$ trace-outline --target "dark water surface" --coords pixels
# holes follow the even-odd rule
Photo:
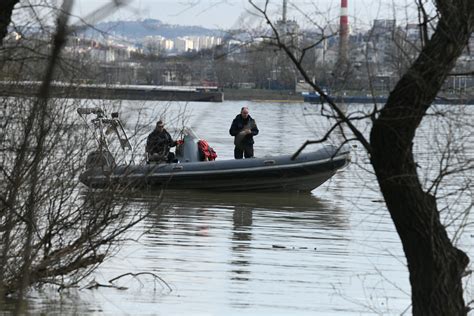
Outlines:
[[[82,289],[61,294],[51,291],[31,293],[30,308],[32,313],[132,315],[387,315],[410,314],[410,290],[405,258],[398,237],[379,193],[367,159],[361,148],[354,148],[353,163],[326,183],[309,194],[255,193],[165,192],[163,203],[156,207],[159,192],[134,194],[132,208],[151,212],[151,216],[132,231],[120,250],[93,275],[96,281],[105,284],[111,279],[122,274],[148,272],[137,277],[124,277],[115,283],[129,289],[100,288],[93,290]],[[303,104],[275,104],[240,102],[173,104],[128,102],[120,112],[127,122],[133,122],[140,108],[149,118],[166,108],[164,117],[171,132],[178,127],[177,113],[186,108],[188,124],[217,151],[220,159],[232,159],[233,142],[228,132],[231,121],[243,105],[248,105],[252,116],[256,119],[261,134],[254,138],[256,155],[293,153],[305,140],[321,137],[329,124],[319,116],[317,107]],[[416,148],[426,163],[421,168],[435,165],[437,159],[425,154],[437,121],[425,123],[419,133]],[[458,240],[459,246],[473,258],[474,229],[469,225]],[[474,137],[471,130],[467,135],[466,154],[474,157]],[[473,295],[473,282],[470,278],[466,283],[467,299]],[[472,187],[471,196],[461,200],[465,209],[472,205]],[[472,121],[473,108],[462,114]],[[148,130],[133,141],[142,142]],[[362,121],[359,127],[364,131],[368,125]],[[364,110],[363,105],[347,111]],[[466,221],[473,223],[474,218],[471,214]],[[336,134],[331,141],[340,141]]]

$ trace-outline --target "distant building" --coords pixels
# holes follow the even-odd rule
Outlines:
[[[405,29],[407,40],[414,43],[420,41],[421,37],[420,30],[420,26],[417,24],[411,23],[406,25]]]
[[[396,20],[392,19],[377,19],[373,21],[373,25],[371,31],[369,31],[370,34],[378,38],[384,38],[392,36],[393,32],[395,31],[396,25]]]
[[[222,40],[220,37],[208,36],[190,36],[188,37],[181,37],[174,40],[174,47],[177,52],[198,51],[205,49],[209,49],[216,46],[221,44]]]
[[[186,52],[191,51],[194,49],[194,45],[193,40],[186,37],[179,37],[174,40],[174,47],[177,52]]]
[[[168,39],[161,36],[148,36],[144,38],[143,43],[146,52],[156,54],[158,54],[162,52],[169,52],[173,50],[174,48],[174,43],[173,41]]]
[[[283,43],[289,46],[294,47],[298,47],[300,34],[300,28],[297,22],[293,20],[278,20],[275,25],[275,27]]]

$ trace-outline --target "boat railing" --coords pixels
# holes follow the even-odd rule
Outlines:
[[[87,127],[92,130],[94,136],[100,148],[105,146],[108,150],[108,144],[106,136],[107,134],[114,133],[118,139],[121,147],[124,150],[128,149],[132,151],[132,147],[130,143],[129,139],[117,112],[112,112],[110,119],[101,108],[95,107],[90,108],[78,108],[77,112],[84,121]],[[86,116],[87,116],[92,114],[96,116],[91,121],[87,121]],[[93,128],[94,129],[90,128],[92,123]]]

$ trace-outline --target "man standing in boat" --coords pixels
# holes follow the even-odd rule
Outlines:
[[[164,124],[162,120],[158,121],[154,130],[149,135],[147,139],[146,147],[146,151],[148,155],[148,161],[154,161],[158,162],[163,161],[170,162],[174,160],[175,156],[174,154],[170,152],[170,148],[177,145],[177,141],[173,141],[171,136],[164,127]]]
[[[235,146],[234,151],[234,159],[250,158],[254,157],[253,143],[254,144],[253,136],[258,135],[259,131],[256,124],[255,120],[249,115],[249,111],[248,107],[241,107],[241,113],[236,116],[233,121],[229,131],[230,135],[235,136],[234,143]]]

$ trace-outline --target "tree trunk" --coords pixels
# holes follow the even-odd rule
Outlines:
[[[19,1],[20,0],[2,0],[0,6],[0,46],[3,42],[3,40],[6,36],[8,32],[8,27],[11,21],[11,18],[14,7]]]
[[[457,59],[466,46],[474,28],[474,0],[461,0],[459,1],[438,1],[437,5],[440,15],[440,19],[434,35],[421,52],[418,58],[398,83],[374,124],[370,137],[372,152],[371,160],[384,198],[401,240],[407,260],[412,290],[412,306],[414,315],[466,315],[468,311],[463,298],[462,277],[469,260],[466,254],[453,246],[440,219],[435,198],[424,192],[418,178],[412,147],[416,130]]]

